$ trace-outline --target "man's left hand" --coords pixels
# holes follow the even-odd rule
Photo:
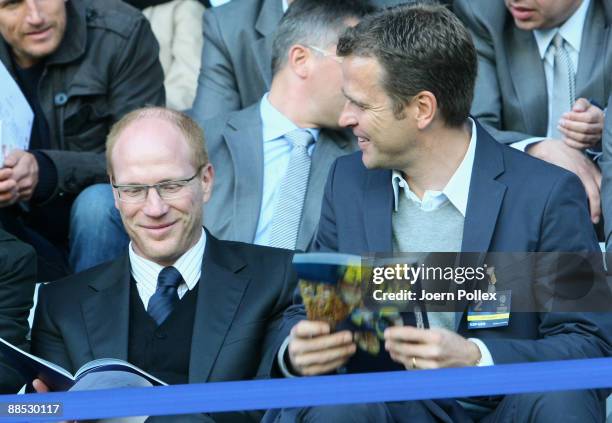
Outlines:
[[[426,329],[420,329],[409,326],[398,326],[386,329],[384,334],[385,340],[385,347],[393,360],[404,365],[406,369],[430,369],[452,367],[459,367],[476,365],[482,356],[476,344],[451,331],[442,328]]]
[[[12,178],[16,183],[17,185],[19,201],[27,201],[31,198],[38,183],[39,169],[37,161],[34,155],[28,152],[21,150],[15,150],[6,157],[3,165],[8,168],[12,168]]]
[[[558,129],[564,136],[564,141],[568,146],[581,150],[592,147],[601,140],[604,124],[604,112],[598,107],[592,104],[586,98],[580,98],[575,103],[571,111],[564,114],[558,122]]]

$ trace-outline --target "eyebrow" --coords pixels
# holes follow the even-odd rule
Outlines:
[[[346,93],[344,89],[342,88],[341,90],[344,97],[351,102],[356,105],[362,108],[367,108],[370,107],[366,104],[355,99]]]

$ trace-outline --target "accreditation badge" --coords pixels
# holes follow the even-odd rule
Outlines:
[[[486,329],[498,327],[508,326],[510,317],[511,290],[506,290],[502,291],[496,291],[495,299],[476,301],[469,306],[467,315],[468,329]]]

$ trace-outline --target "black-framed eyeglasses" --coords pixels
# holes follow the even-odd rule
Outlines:
[[[137,203],[144,202],[146,199],[150,188],[154,188],[161,199],[166,200],[170,200],[178,198],[186,194],[184,188],[201,173],[202,168],[199,168],[195,174],[191,177],[186,179],[166,181],[151,185],[141,184],[136,184],[118,185],[111,182],[111,186],[117,190],[119,200],[128,203]]]

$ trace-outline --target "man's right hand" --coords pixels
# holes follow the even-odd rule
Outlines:
[[[528,147],[526,151],[531,155],[561,167],[576,174],[580,179],[583,184],[588,197],[590,209],[591,219],[593,223],[598,223],[601,215],[600,193],[601,183],[601,172],[593,162],[586,157],[581,151],[568,146],[563,142],[551,139],[546,139]]]
[[[301,375],[317,375],[331,372],[343,365],[356,352],[356,345],[353,341],[353,337],[351,331],[343,331],[331,334],[329,324],[324,322],[303,320],[293,327],[291,331],[291,339],[288,346],[289,357],[293,370]]]
[[[15,203],[19,200],[19,188],[17,183],[13,177],[13,169],[6,167],[2,167],[4,168],[0,168],[0,208],[9,206]]]

